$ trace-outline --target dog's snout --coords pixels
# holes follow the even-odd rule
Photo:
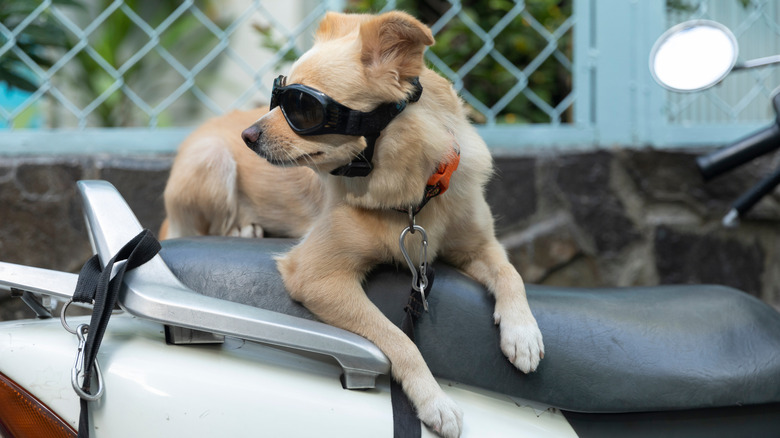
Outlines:
[[[253,148],[256,144],[262,134],[262,132],[259,127],[255,123],[248,128],[243,131],[241,135],[243,139],[247,146]]]

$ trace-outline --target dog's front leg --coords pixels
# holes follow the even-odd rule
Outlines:
[[[476,247],[462,250],[459,257],[451,258],[464,272],[487,287],[496,299],[494,321],[500,328],[500,343],[502,351],[517,368],[526,373],[535,371],[544,355],[544,347],[540,330],[528,304],[523,280],[515,268],[509,262],[504,249],[494,237],[485,235],[485,240],[478,239],[483,243]]]
[[[415,407],[422,422],[443,437],[459,437],[462,427],[462,411],[443,391],[435,380],[415,344],[378,309],[367,297],[360,283],[362,272],[348,269],[351,265],[349,260],[339,260],[332,252],[320,252],[304,242],[279,260],[278,264],[285,286],[293,299],[299,301],[322,320],[327,323],[361,335],[374,343],[389,359],[392,365],[392,375],[401,385]],[[313,254],[325,254],[318,258]]]

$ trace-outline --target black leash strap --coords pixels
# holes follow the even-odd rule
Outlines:
[[[414,407],[408,397],[404,392],[401,386],[395,379],[391,379],[391,400],[393,412],[394,430],[394,438],[417,438],[421,437],[421,424]],[[412,288],[408,303],[405,308],[405,315],[401,324],[402,331],[414,342],[414,324],[416,320],[423,312],[423,300],[420,292]],[[432,266],[426,265],[427,288],[429,295],[432,288],[434,277],[434,271]]]
[[[93,374],[95,370],[96,356],[112,312],[115,306],[125,273],[145,263],[155,256],[161,248],[160,244],[150,230],[144,230],[122,247],[114,257],[103,267],[98,256],[94,256],[87,261],[80,272],[72,301],[84,303],[93,303],[93,311],[87,331],[88,335],[79,356],[83,358],[84,377],[81,388],[84,393],[91,396],[90,389]],[[81,438],[89,438],[88,399],[81,395],[81,406],[78,435]],[[118,267],[115,276],[111,277],[115,262],[126,261]]]

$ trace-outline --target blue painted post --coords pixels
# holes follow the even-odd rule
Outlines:
[[[664,0],[584,0],[580,6],[583,19],[589,19],[589,33],[584,31],[578,36],[588,39],[588,47],[580,52],[580,56],[586,57],[587,67],[583,66],[581,75],[590,78],[590,86],[583,84],[592,100],[591,112],[579,114],[582,118],[589,116],[596,129],[596,145],[603,147],[634,147],[656,144],[658,130],[665,124],[663,90],[653,83],[649,70],[648,57],[654,41],[662,32],[665,26],[665,11],[666,5]]]

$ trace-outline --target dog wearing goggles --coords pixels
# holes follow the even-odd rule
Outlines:
[[[289,294],[324,321],[366,337],[377,345],[392,362],[392,373],[412,402],[422,422],[444,437],[458,437],[462,429],[462,411],[438,385],[413,342],[378,310],[366,296],[361,284],[367,272],[380,263],[404,263],[398,235],[410,224],[410,217],[427,232],[429,262],[437,256],[484,284],[496,301],[493,318],[499,327],[501,350],[516,367],[526,373],[535,370],[544,354],[542,336],[527,301],[523,281],[494,235],[493,219],[483,191],[492,171],[492,160],[486,145],[467,120],[465,108],[449,82],[424,66],[423,51],[434,42],[430,29],[406,13],[391,12],[380,15],[349,15],[329,13],[320,24],[314,46],[294,63],[288,76],[275,80],[269,112],[236,112],[207,123],[184,142],[173,166],[165,194],[168,237],[203,234],[257,236],[267,234],[303,237],[289,252],[279,257],[277,265]],[[420,239],[406,239],[409,254],[419,254]]]

